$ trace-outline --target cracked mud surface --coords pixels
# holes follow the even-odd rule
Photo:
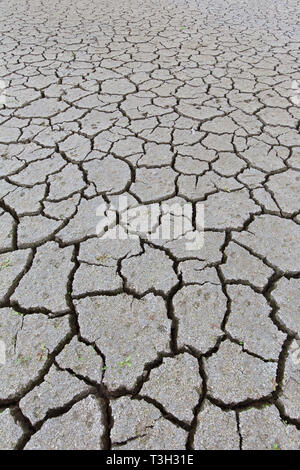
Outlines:
[[[0,336],[6,347],[6,364],[0,364],[0,449],[300,449],[300,152],[298,88],[293,85],[299,83],[299,6],[297,1],[216,0],[70,1],[16,0],[0,2],[0,71],[2,98],[0,109]],[[97,233],[97,208],[116,204],[120,195],[126,195],[130,208],[155,206],[158,211],[148,232],[118,241],[111,236],[116,225],[122,228],[121,211],[105,232]],[[195,228],[197,210],[205,206],[204,247],[198,250],[187,250],[181,239],[163,240],[154,237],[166,220],[177,221],[168,204],[191,204],[188,233]]]

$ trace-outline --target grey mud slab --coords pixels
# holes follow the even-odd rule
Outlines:
[[[299,2],[295,0],[142,0],[1,0],[0,5],[0,449],[178,449],[300,449],[300,312],[300,137]]]

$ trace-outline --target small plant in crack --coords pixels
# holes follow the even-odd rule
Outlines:
[[[280,450],[280,446],[276,443],[275,442],[272,446],[272,450]]]
[[[31,356],[23,356],[22,354],[18,356],[17,361],[18,364],[23,365],[31,361]]]
[[[42,361],[43,359],[47,357],[48,353],[47,349],[44,343],[41,344],[41,348],[40,350],[37,354],[37,359],[38,361]]]
[[[1,264],[0,267],[1,271],[3,269],[6,269],[10,264],[10,260],[9,258]]]
[[[107,260],[109,257],[110,259],[110,256],[104,253],[104,254],[97,256],[96,255],[96,260],[98,261],[102,261],[100,262]]]
[[[13,311],[12,314],[14,315],[23,317],[25,315],[21,313],[16,311]]]
[[[129,355],[124,361],[120,361],[118,364],[119,367],[128,366],[128,367],[132,367],[132,363],[131,358]]]

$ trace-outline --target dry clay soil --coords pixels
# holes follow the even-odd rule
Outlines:
[[[300,449],[300,142],[299,3],[295,0],[129,0],[0,1],[0,263],[0,449]],[[147,230],[118,238],[113,234],[127,232],[122,213],[140,208],[157,208]],[[174,207],[190,207],[185,234],[168,239],[158,237],[164,222],[174,226],[179,216]],[[186,237],[199,229],[197,214],[204,210],[204,246],[187,250]],[[97,230],[101,208],[106,216],[113,206],[117,215],[103,230]],[[127,208],[117,208],[120,196],[126,197]]]

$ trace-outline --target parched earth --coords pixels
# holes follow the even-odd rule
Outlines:
[[[300,141],[299,2],[295,0],[120,0],[0,1],[0,76],[1,80],[0,141],[0,448],[12,449],[300,449]],[[128,237],[114,235],[126,232],[122,213],[142,207],[157,209],[147,229]],[[179,217],[173,206],[190,208],[185,234],[164,240],[158,234],[164,222],[175,226]],[[204,245],[187,249],[186,236],[200,230],[197,214],[204,210]],[[110,213],[115,215],[104,228],[99,221]],[[127,196],[127,207],[116,207],[121,196]]]

